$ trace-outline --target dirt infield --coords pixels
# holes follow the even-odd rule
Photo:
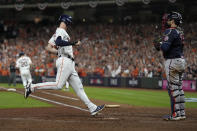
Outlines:
[[[161,131],[182,131],[180,130],[188,131],[197,130],[197,109],[187,109],[187,119],[182,121],[164,121],[160,118],[164,115],[169,113],[169,108],[150,108],[134,107],[126,105],[121,105],[120,108],[105,108],[102,113],[95,117],[90,116],[89,112],[86,111],[87,109],[81,101],[77,99],[76,95],[68,92],[54,91],[39,91],[32,95],[38,96],[40,97],[36,99],[44,98],[51,101],[49,103],[55,104],[56,106],[52,108],[34,108],[12,109],[0,109],[0,131]],[[97,100],[91,100],[97,104],[118,104],[116,103],[106,102]],[[22,93],[24,89],[16,90]],[[61,97],[65,95],[67,97]]]

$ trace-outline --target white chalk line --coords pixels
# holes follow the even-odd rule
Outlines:
[[[60,95],[48,92],[42,92],[42,93],[55,96],[62,98],[64,98],[78,101],[79,99],[71,97],[65,96]]]
[[[62,106],[69,107],[77,109],[84,111],[89,112],[89,110],[81,108],[77,106],[70,105],[59,102],[45,98],[37,96],[31,94],[30,96],[41,100],[53,103],[57,104]],[[16,92],[20,93],[21,94],[25,94],[22,92],[17,90]],[[0,87],[0,89],[7,90],[6,88]],[[48,93],[49,94],[53,94],[51,93],[45,92],[47,94]],[[59,95],[59,97],[65,97],[60,95]],[[72,98],[74,100],[76,100],[76,98]],[[71,97],[69,98],[71,99]]]
[[[18,120],[16,121],[20,120],[31,121],[41,122],[46,121],[61,122],[67,122],[69,123],[82,122],[78,120],[79,121],[75,120],[54,120],[46,119],[48,120],[44,119],[42,119],[38,118],[40,119],[32,118],[23,118],[17,117],[15,118],[0,118],[0,120],[11,120],[9,119],[14,120]]]
[[[185,98],[185,101],[188,102],[197,102],[197,98]]]
[[[75,108],[73,109],[78,109],[84,111],[89,112],[89,110],[81,108],[81,107],[70,105],[59,102],[45,98],[37,96],[31,94],[30,96],[34,98],[38,99],[52,103],[63,106],[68,107]],[[20,91],[16,91],[19,92],[21,94],[22,94],[24,93]]]
[[[43,90],[42,93],[59,97],[61,98],[65,98],[65,99],[71,99],[71,100],[75,100],[78,101],[79,99],[76,98],[73,98],[74,97],[62,96],[63,95],[55,94],[56,93],[44,92]],[[0,87],[0,90],[5,90],[5,91],[13,91],[15,88],[3,88],[3,87]],[[11,89],[13,89],[11,90]],[[10,89],[10,90],[9,90]]]
[[[81,107],[70,105],[59,102],[45,98],[37,96],[31,94],[30,96],[35,98],[38,99],[52,103],[54,103],[62,106],[69,107],[76,109],[80,109],[78,110],[89,112],[89,110],[81,108]],[[53,94],[48,92],[41,92],[43,93],[52,95],[61,97],[63,98],[67,96],[62,96],[57,94]],[[104,120],[117,120],[120,118],[116,118],[111,117],[107,118],[104,118]],[[75,100],[79,100],[80,99],[70,97],[69,99]],[[17,90],[15,92],[22,94],[23,94],[25,93]],[[24,118],[13,118],[13,120],[16,119],[14,120],[19,120]],[[63,121],[66,122],[77,122],[79,121],[75,121],[69,120],[71,121]],[[7,90],[7,88],[0,87],[0,89]],[[31,118],[28,120],[36,120],[37,122],[37,119]],[[0,120],[3,119],[7,119],[7,118],[0,118]],[[59,122],[63,120],[57,120],[55,121],[59,121]],[[8,118],[8,120],[9,119],[11,118]],[[27,119],[26,117],[25,119]],[[80,120],[79,122],[81,122]]]
[[[51,119],[53,120],[47,119],[42,119],[33,117],[25,118],[19,117],[9,118],[5,117],[7,118],[0,118],[0,120],[7,120],[20,121],[24,121],[25,119],[26,123],[28,121],[43,122],[43,121],[46,122],[51,122],[66,123],[80,123],[84,120],[55,120]],[[94,118],[92,121],[88,121],[89,123],[93,122],[91,123],[105,123],[106,121],[110,121],[119,120],[119,118],[109,117],[105,117],[107,118],[101,118],[101,120],[98,120],[97,118],[96,122]]]

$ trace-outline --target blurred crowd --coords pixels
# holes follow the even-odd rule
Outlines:
[[[133,24],[125,25],[103,24],[85,25],[81,24],[73,27],[68,30],[68,33],[71,37],[71,41],[82,40],[82,45],[78,47],[74,47],[74,53],[76,65],[76,68],[80,76],[89,76],[112,77],[161,77],[165,77],[163,64],[164,60],[161,52],[157,52],[153,47],[152,42],[154,38],[155,32],[158,32],[158,28],[156,24]],[[36,26],[32,24],[25,24],[21,25],[17,25],[17,30],[13,30],[16,32],[11,32],[14,36],[8,39],[1,40],[0,49],[0,75],[9,75],[9,66],[11,62],[15,62],[18,57],[18,54],[22,51],[32,58],[33,65],[31,69],[32,75],[41,75],[54,76],[56,73],[55,63],[57,56],[46,51],[45,48],[48,43],[48,41],[56,29],[56,25],[52,26]],[[184,53],[187,64],[186,72],[184,77],[188,79],[197,79],[197,44],[195,39],[197,30],[197,24],[192,23],[187,25],[183,26],[185,32]]]

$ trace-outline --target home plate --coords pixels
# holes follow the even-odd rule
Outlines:
[[[10,88],[8,89],[7,90],[7,91],[11,91],[15,92],[17,90],[14,88]]]
[[[105,105],[106,108],[116,108],[120,107],[120,105]]]
[[[119,120],[119,118],[109,117],[107,118],[102,118],[105,120]]]

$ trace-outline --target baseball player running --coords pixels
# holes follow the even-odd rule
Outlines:
[[[48,43],[49,43],[46,49],[51,52],[56,53],[57,51],[58,55],[58,59],[56,61],[57,73],[56,78],[56,82],[48,82],[44,83],[32,84],[28,86],[27,87],[25,91],[25,98],[26,98],[33,92],[37,89],[56,89],[54,90],[62,89],[63,87],[66,83],[67,80],[76,93],[79,98],[83,101],[88,108],[91,114],[91,115],[95,115],[100,111],[104,109],[105,105],[103,105],[97,106],[90,101],[84,91],[82,83],[75,69],[75,65],[72,46],[77,46],[81,44],[81,42],[80,41],[76,42],[70,42],[70,37],[66,31],[68,27],[72,22],[72,17],[67,15],[61,15],[59,19],[60,24],[55,33],[51,38]]]
[[[165,61],[164,63],[165,67],[165,72],[167,77],[168,85],[168,92],[170,97],[171,109],[171,115],[164,116],[164,120],[181,120],[186,119],[185,108],[184,92],[182,89],[182,81],[183,75],[186,65],[185,60],[183,56],[183,38],[184,40],[183,32],[179,26],[182,22],[182,17],[180,13],[175,12],[171,12],[171,13],[167,15],[167,19],[166,24],[169,27],[165,30],[162,42],[158,42],[154,43],[157,50],[162,50]]]
[[[26,57],[24,52],[20,52],[22,53],[19,53],[19,59],[17,59],[16,63],[16,67],[19,68],[20,73],[23,84],[24,88],[25,87],[31,84],[32,83],[32,79],[30,71],[30,67],[32,63],[31,59],[27,56]]]

